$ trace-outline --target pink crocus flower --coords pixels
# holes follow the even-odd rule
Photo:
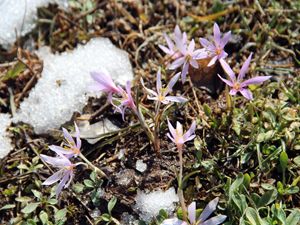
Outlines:
[[[206,56],[206,54],[203,49],[196,49],[195,51],[195,43],[193,38],[192,40],[188,46],[181,43],[178,43],[178,46],[177,46],[180,51],[182,55],[173,62],[169,67],[169,69],[174,70],[182,66],[182,70],[181,74],[182,82],[184,83],[186,79],[186,74],[188,73],[189,65],[197,69],[199,66],[197,60],[198,59],[205,58]]]
[[[60,169],[60,170],[56,172],[47,179],[41,184],[46,185],[51,185],[56,182],[60,180],[60,181],[56,189],[56,197],[58,197],[61,192],[63,188],[67,188],[70,184],[74,176],[73,168],[74,169],[76,165],[77,164],[74,164],[66,157],[60,154],[58,156],[54,157],[50,157],[46,155],[41,154],[40,157],[46,162],[51,165]]]
[[[137,115],[137,108],[134,102],[133,98],[131,94],[131,85],[130,81],[127,81],[126,86],[126,91],[120,87],[118,87],[122,98],[121,100],[117,99],[115,100],[120,101],[120,104],[118,105],[116,105],[112,102],[114,101],[111,102],[113,106],[115,106],[116,110],[117,111],[121,113],[122,115],[123,120],[124,120],[125,112],[126,109],[128,108],[132,109]]]
[[[220,60],[220,62],[224,70],[228,75],[230,79],[230,80],[225,79],[218,75],[221,80],[231,87],[231,89],[229,93],[231,95],[235,95],[239,92],[247,99],[252,101],[253,97],[252,93],[247,87],[252,84],[259,84],[271,78],[271,76],[259,76],[243,81],[244,77],[248,70],[250,63],[252,55],[252,52],[250,55],[244,63],[239,73],[237,79],[233,71],[230,67],[225,61],[226,60]]]
[[[164,104],[168,104],[170,102],[175,102],[182,103],[187,101],[187,99],[181,96],[167,96],[172,90],[173,87],[179,78],[180,74],[181,73],[178,73],[173,77],[165,88],[162,87],[161,77],[161,73],[160,68],[158,72],[157,71],[156,84],[156,92],[150,89],[145,87],[144,83],[142,78],[141,77],[141,82],[143,86],[148,93],[148,99],[156,101],[158,101]]]
[[[108,94],[108,100],[111,101],[113,93],[114,94],[119,94],[120,92],[120,90],[113,81],[111,77],[107,72],[102,71],[100,72],[91,72],[90,74],[95,83],[94,83],[90,85],[90,89],[94,91],[100,91],[104,92]]]
[[[204,48],[206,51],[207,55],[206,59],[208,57],[212,58],[208,64],[208,68],[209,67],[215,64],[216,61],[222,59],[226,58],[228,54],[224,51],[224,48],[226,44],[227,44],[231,37],[231,31],[229,31],[223,35],[221,33],[218,25],[216,24],[218,23],[214,23],[214,27],[213,29],[214,35],[213,42],[211,42],[204,38],[200,38],[200,42],[201,44]]]
[[[58,154],[61,154],[67,157],[68,158],[75,156],[76,158],[80,153],[81,144],[80,133],[78,127],[76,123],[74,123],[75,128],[75,132],[76,142],[75,141],[69,132],[64,128],[62,128],[65,140],[64,144],[63,142],[63,147],[54,145],[49,146],[49,150],[50,149]]]
[[[187,34],[184,32],[182,33],[178,25],[176,25],[174,32],[174,38],[173,36],[174,43],[171,39],[166,33],[163,34],[166,41],[168,47],[162,46],[164,45],[159,45],[159,48],[163,51],[173,59],[176,59],[181,56],[181,53],[177,46],[180,45],[186,45],[187,41]]]
[[[196,204],[197,203],[193,202],[188,206],[188,217],[189,221],[187,222],[181,220],[177,218],[168,219],[163,221],[164,222],[160,225],[218,225],[222,223],[226,220],[227,216],[223,215],[219,215],[211,218],[207,220],[207,219],[216,209],[217,203],[218,205],[219,198],[217,197],[208,203],[208,204],[204,209],[199,217],[199,218],[196,219]]]
[[[176,145],[178,149],[178,150],[182,150],[183,144],[186,142],[191,140],[195,138],[195,134],[194,134],[196,127],[196,123],[194,120],[190,128],[187,132],[183,134],[183,129],[181,124],[177,121],[176,125],[176,129],[173,127],[169,120],[168,121],[168,125],[170,133],[167,134],[167,135]]]

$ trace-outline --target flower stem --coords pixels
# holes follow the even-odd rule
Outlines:
[[[92,164],[81,152],[79,155],[79,156],[91,169],[95,170],[96,174],[97,173],[102,177],[107,177],[105,173],[100,169]]]
[[[179,163],[180,167],[178,181],[178,195],[182,210],[183,216],[183,220],[186,221],[187,221],[187,208],[185,204],[185,201],[182,187],[183,173],[183,163],[182,150],[182,146],[177,146],[179,154]]]

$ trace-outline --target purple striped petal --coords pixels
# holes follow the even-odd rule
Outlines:
[[[192,123],[190,129],[183,135],[183,139],[186,141],[187,141],[192,139],[196,136],[193,135],[195,133],[196,125],[196,121],[192,121],[194,122]],[[195,136],[193,138],[190,138],[193,136],[191,135]]]
[[[80,136],[80,132],[78,127],[76,123],[74,121],[75,131],[76,141],[76,145],[77,149],[79,149],[80,150],[82,142],[81,141]]]
[[[186,75],[188,72],[189,67],[189,63],[185,62],[183,66],[182,73],[181,72],[182,83],[184,83],[186,79]]]
[[[226,220],[227,216],[221,215],[217,216],[216,216],[212,218],[211,218],[203,223],[200,224],[202,225],[218,225],[222,223]]]
[[[198,68],[199,68],[198,62],[196,60],[192,59],[189,61],[189,62],[191,66],[197,69]]]
[[[72,155],[73,153],[72,151],[59,146],[53,145],[51,145],[50,147],[49,145],[49,149],[57,153],[57,154],[68,155]]]
[[[174,76],[170,81],[167,86],[167,93],[171,91],[172,91],[172,90],[174,86],[178,80],[181,74],[180,72],[174,75]]]
[[[196,204],[197,203],[193,202],[188,206],[188,213],[189,221],[192,225],[193,224],[196,222]]]
[[[252,93],[249,89],[243,88],[239,90],[240,92],[246,99],[251,100],[253,99],[253,97]]]
[[[214,65],[218,58],[217,54],[216,56],[215,56],[212,58],[207,66],[209,67],[213,65]]]
[[[180,103],[183,103],[189,101],[185,98],[180,96],[176,97],[178,96],[167,96],[165,99],[168,101]]]
[[[56,157],[51,157],[46,155],[40,154],[40,156],[43,160],[49,164],[50,164],[56,167],[60,167],[71,166],[72,164],[69,159],[64,156],[60,155]]]
[[[233,89],[232,88],[229,92],[230,95],[236,95],[238,91],[239,90]]]
[[[62,190],[68,180],[69,176],[69,174],[64,174],[63,178],[61,180],[56,189],[56,197],[58,197]]]
[[[216,209],[217,204],[218,204],[219,199],[217,196],[216,198],[209,202],[202,212],[199,218],[198,217],[198,221],[204,222]]]
[[[42,184],[43,185],[51,185],[56,182],[62,178],[64,174],[63,175],[63,170],[60,170],[58,171],[45,180]]]
[[[214,33],[214,41],[216,46],[218,46],[220,44],[221,40],[221,33],[219,27],[217,23],[214,23],[213,31]]]
[[[162,88],[161,77],[161,70],[159,67],[159,70],[157,72],[156,81],[156,85],[157,93],[159,93],[160,92]]]
[[[185,57],[181,57],[177,59],[169,66],[170,71],[171,70],[173,70],[179,67],[183,64],[184,64],[185,60]]]
[[[158,45],[161,50],[166,54],[169,55],[173,55],[174,54],[173,51],[162,45]]]
[[[171,135],[172,135],[173,138],[170,137],[168,138],[173,139],[176,135],[176,130],[175,129],[170,122],[169,119],[167,119],[168,125],[169,130]]]
[[[240,70],[238,77],[238,81],[241,81],[244,77],[245,75],[248,71],[252,56],[252,52],[244,63],[241,69]]]
[[[229,86],[232,87],[233,85],[232,81],[230,81],[226,79],[222,78],[218,73],[219,78]]]
[[[220,59],[220,62],[222,67],[225,72],[230,78],[232,82],[235,82],[236,78],[236,77],[233,71],[230,67],[226,62],[224,59]]]
[[[252,84],[258,84],[262,83],[267,80],[271,78],[273,76],[256,76],[258,77],[251,78],[241,83],[241,87],[245,87]]]
[[[227,43],[228,43],[231,38],[231,31],[228,31],[228,32],[224,34],[221,40],[220,45],[221,48],[224,48]]]
[[[195,42],[193,38],[189,44],[188,49],[188,53],[191,54],[193,53],[195,46]]]
[[[74,140],[68,131],[64,128],[62,128],[65,140],[66,139],[68,143],[69,144],[72,146],[75,146],[75,141]]]
[[[213,44],[206,39],[204,38],[199,38],[199,41],[202,46],[202,47],[207,48]]]

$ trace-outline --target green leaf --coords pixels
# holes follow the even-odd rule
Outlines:
[[[298,156],[293,159],[293,160],[295,164],[299,167],[300,167],[300,156]]]
[[[52,205],[54,205],[58,203],[57,199],[51,198],[50,200],[49,198],[47,202]]]
[[[286,224],[289,225],[298,225],[300,221],[300,210],[298,209],[294,209],[289,215],[286,220]]]
[[[0,207],[0,211],[3,210],[15,208],[15,204],[8,204],[6,205],[1,208]]]
[[[92,173],[91,171],[90,178],[93,182],[96,182],[97,178],[97,175],[95,171],[93,171]]]
[[[92,180],[86,179],[84,181],[85,186],[91,188],[95,187],[94,186],[94,182]]]
[[[275,200],[276,200],[278,193],[276,189],[272,189],[274,190],[270,190],[265,193],[262,196],[259,201],[257,205],[258,208],[265,206],[266,206],[271,203]]]
[[[48,219],[49,221],[48,216],[48,215],[45,211],[41,211],[39,215],[39,217],[43,225],[46,224],[47,225],[48,223]]]
[[[111,218],[111,216],[109,214],[105,213],[106,214],[102,214],[101,217],[103,221],[109,222]]]
[[[42,193],[38,191],[33,189],[32,191],[35,197],[39,199],[43,198],[42,197]]]
[[[28,214],[36,210],[36,209],[39,205],[41,203],[29,203],[26,207],[21,210],[22,212]]]
[[[110,201],[109,200],[108,207],[108,211],[111,216],[111,212],[115,205],[117,201],[117,199],[114,195]]]
[[[247,208],[246,209],[245,214],[251,225],[261,225],[263,224],[262,220],[259,215],[257,211],[254,209],[250,207],[249,207]]]
[[[23,63],[19,62],[11,69],[10,69],[2,79],[3,81],[11,79],[14,79],[18,77],[21,72],[23,72],[26,67]]]
[[[32,201],[32,198],[25,196],[21,196],[23,197],[17,197],[14,199],[18,202],[27,202]]]
[[[282,151],[280,155],[280,167],[282,172],[285,172],[286,169],[288,164],[288,156],[286,152],[284,151]]]
[[[206,116],[210,117],[208,116],[211,116],[212,112],[211,108],[205,103],[204,102],[203,108],[206,115]]]
[[[66,219],[67,209],[63,208],[65,209],[61,209],[56,212],[54,218],[55,218],[55,222],[57,223],[63,221],[67,220]]]
[[[292,186],[285,189],[285,194],[290,195],[295,194],[299,192],[299,187],[297,186]]]
[[[77,193],[81,193],[83,190],[85,186],[83,184],[79,183],[75,183],[74,185],[73,183],[72,189]]]

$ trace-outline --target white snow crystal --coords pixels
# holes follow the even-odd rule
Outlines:
[[[141,160],[137,160],[136,163],[136,170],[140,171],[138,172],[142,172],[146,171],[147,167],[147,164],[145,163]]]
[[[4,157],[12,150],[11,141],[9,137],[8,136],[7,129],[11,123],[11,119],[9,114],[2,114],[4,113],[0,114],[0,159]]]
[[[9,48],[9,46],[13,44],[16,40],[16,32],[18,36],[22,36],[30,32],[35,26],[35,22],[37,18],[37,8],[41,7],[46,6],[50,3],[56,3],[63,8],[66,8],[67,4],[67,0],[0,0],[0,13],[1,17],[0,28],[0,44],[5,48]]]
[[[29,97],[22,102],[18,111],[14,118],[14,122],[20,121],[31,124],[37,134],[44,133],[52,129],[57,129],[64,123],[70,120],[75,111],[81,112],[87,101],[88,97],[88,86],[93,82],[90,76],[90,71],[98,71],[105,70],[120,84],[125,84],[127,80],[131,80],[133,77],[132,68],[126,52],[117,48],[111,43],[109,39],[103,38],[96,38],[91,40],[85,45],[79,46],[71,52],[65,52],[61,54],[52,54],[43,49],[38,53],[44,62],[44,66],[41,77],[34,88],[30,92]]]
[[[153,218],[159,214],[159,210],[163,209],[166,210],[170,215],[175,209],[175,203],[179,201],[179,200],[174,188],[173,187],[165,191],[159,190],[148,193],[145,193],[139,190],[135,199],[136,203],[135,207],[140,213],[140,218],[146,222],[150,222]]]

